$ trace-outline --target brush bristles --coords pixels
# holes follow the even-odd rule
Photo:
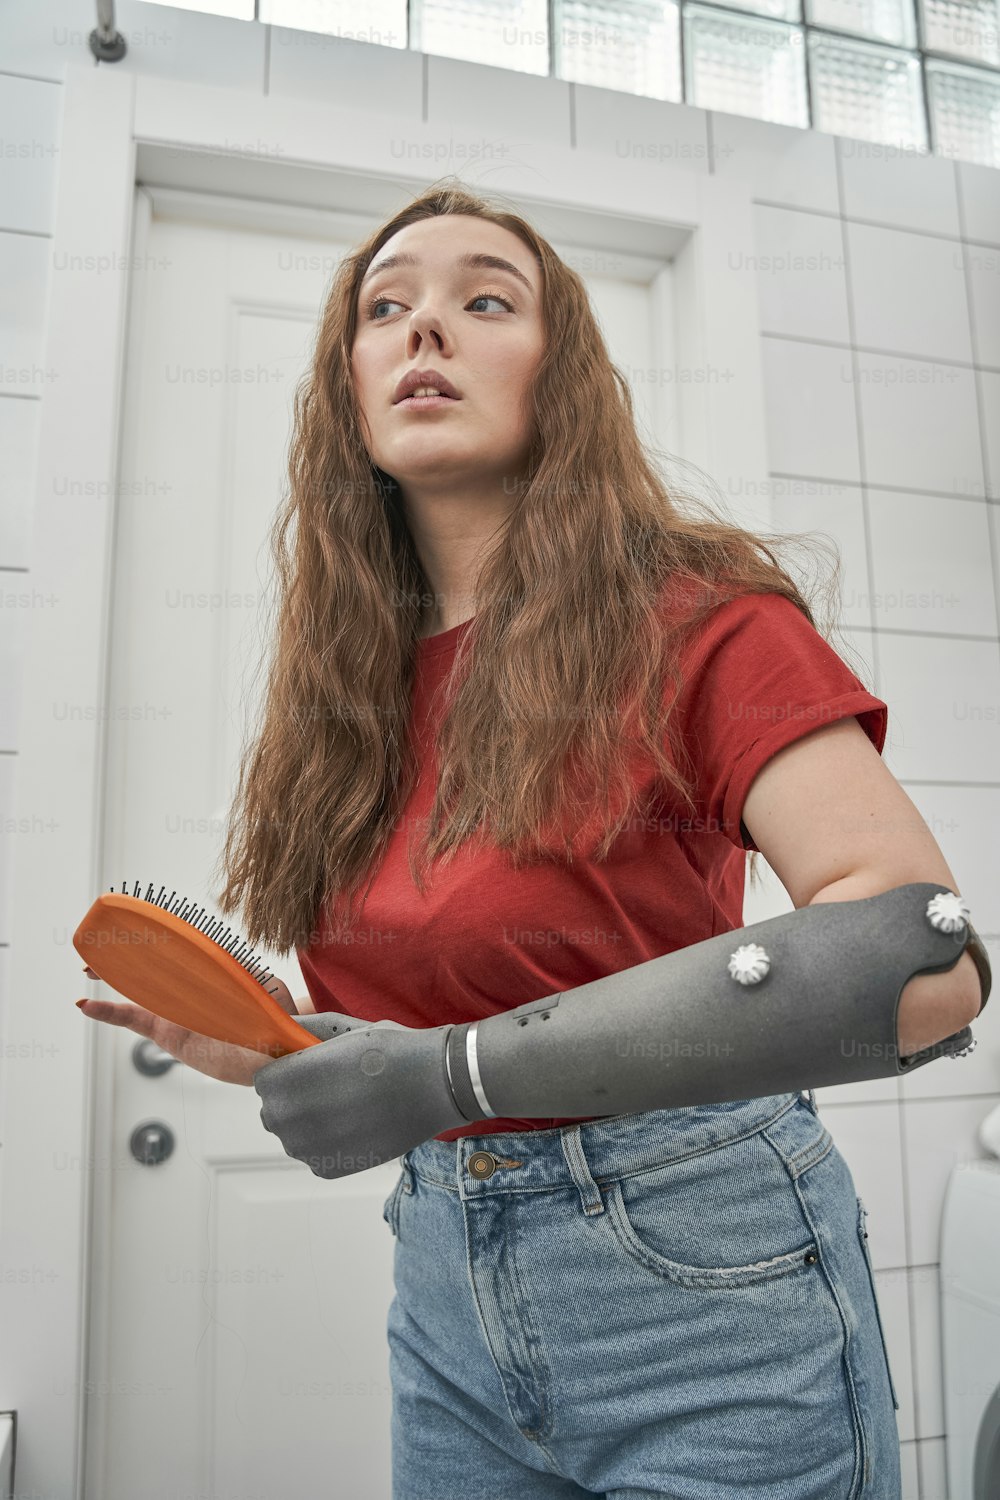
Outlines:
[[[157,906],[186,921],[234,957],[262,987],[273,976],[254,955],[250,947],[220,919],[211,916],[205,909],[183,898],[177,898],[174,890],[165,901],[165,885],[154,897],[152,882],[148,885],[145,895],[141,894],[139,883],[135,882],[133,892],[128,892],[124,880],[121,892]],[[110,893],[119,893],[111,886]]]

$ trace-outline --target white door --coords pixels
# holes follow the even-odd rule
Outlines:
[[[391,1297],[393,1238],[380,1209],[398,1175],[397,1161],[329,1183],[315,1177],[262,1128],[255,1090],[219,1083],[179,1064],[154,1077],[135,1066],[136,1034],[102,1026],[95,1195],[87,1493],[108,1500],[162,1500],[181,1495],[388,1500],[390,1393],[385,1323]],[[284,487],[294,389],[308,361],[322,302],[346,243],[228,225],[220,207],[219,223],[154,216],[136,242],[111,608],[103,887],[155,883],[214,909],[208,882],[221,846],[245,726],[254,719],[263,688],[254,676],[274,602],[267,534]],[[586,247],[558,247],[584,274],[614,359],[630,380],[644,434],[665,448],[674,429],[670,385],[655,374],[669,367],[669,266],[645,284],[635,267],[587,275]],[[142,1126],[155,1126],[173,1149],[158,1165],[141,1165],[129,1145]],[[297,997],[307,992],[297,964],[257,950]]]

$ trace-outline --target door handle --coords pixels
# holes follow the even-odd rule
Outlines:
[[[132,1050],[132,1059],[134,1067],[143,1075],[151,1077],[159,1076],[167,1072],[171,1066],[180,1060],[161,1048],[149,1038],[142,1038],[137,1041]]]
[[[129,1142],[131,1154],[143,1166],[156,1166],[168,1159],[173,1152],[175,1143],[174,1134],[168,1125],[159,1121],[149,1121],[134,1128]]]

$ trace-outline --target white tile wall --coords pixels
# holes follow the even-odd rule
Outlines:
[[[771,334],[839,343],[850,342],[844,246],[841,220],[829,215],[768,206],[755,205],[754,224],[757,265],[757,281],[761,331]]]
[[[860,433],[867,482],[878,485],[967,497],[985,495],[980,424],[977,408],[975,377],[971,367],[863,352],[856,354],[856,385],[860,409]]]
[[[762,339],[768,450],[774,474],[859,483],[861,476],[858,424],[850,348],[767,335]]]
[[[20,77],[29,80],[63,81],[67,59],[72,55],[80,57],[87,44],[87,35],[95,23],[88,12],[83,12],[76,0],[49,0],[45,7],[31,4],[28,0],[17,0],[0,8],[0,66],[7,77]]]
[[[996,245],[1000,245],[1000,202],[996,190],[996,171],[976,164],[960,162],[956,164],[961,233],[970,240]]]
[[[976,374],[983,428],[983,459],[986,481],[985,493],[991,500],[1000,500],[1000,372],[977,370]],[[993,561],[995,570],[998,564],[997,533],[995,526],[993,530],[994,546]]]
[[[0,369],[5,397],[41,397],[47,384],[56,378],[56,372],[43,367],[43,341],[51,264],[50,253],[50,228],[29,233],[0,226]],[[0,95],[5,91],[9,80],[0,75]],[[33,84],[48,93],[52,85]]]
[[[451,58],[432,56],[427,58],[427,120],[434,124],[458,124],[464,137],[472,125],[486,150],[498,151],[498,160],[530,160],[533,141],[570,146],[569,83],[492,66],[472,66]]]
[[[997,604],[991,555],[988,504],[982,500],[963,500],[870,487],[868,491],[868,515],[873,571],[878,585],[872,595],[875,625],[889,629],[951,634],[996,635]],[[954,544],[944,552],[940,546],[941,529],[946,529]]]
[[[708,114],[700,109],[596,87],[577,85],[572,90],[574,132],[571,143],[578,149],[609,154],[620,160],[633,159],[682,167],[701,173],[709,172]]]
[[[721,175],[736,176],[747,183],[756,202],[839,215],[835,138],[821,133],[726,113],[711,113],[709,117],[714,171]]]
[[[0,466],[0,563],[7,569],[24,570],[28,568],[31,522],[29,498],[33,492],[38,435],[39,401],[26,394],[20,398],[6,372],[7,356],[0,353],[0,371],[3,375],[0,400],[0,452],[4,456]],[[0,232],[0,245],[4,238]]]
[[[8,76],[0,93],[0,140],[18,142],[18,152],[0,152],[0,202],[4,207],[2,228],[7,232],[48,233],[53,220],[61,126],[62,88],[54,83],[43,85],[34,79]]]
[[[995,787],[997,768],[1000,764],[1000,724],[995,710],[1000,698],[1000,664],[995,640],[965,639],[959,642],[944,635],[914,635],[884,632],[878,638],[881,694],[891,707],[886,760],[901,781],[977,782]],[[993,892],[991,911],[996,912],[997,893]]]
[[[864,496],[860,485],[839,484],[833,481],[776,478],[772,480],[772,516],[775,529],[790,532],[820,532],[839,553],[843,625],[871,630],[871,591],[868,578],[868,549],[866,541]]]
[[[962,246],[958,240],[847,221],[847,246],[850,260],[855,336],[858,346],[969,364],[972,360],[971,334]]]
[[[116,25],[127,41],[128,51],[120,63],[109,65],[162,78],[216,84],[225,88],[262,92],[266,84],[266,28],[220,16],[150,3],[146,0],[119,0],[115,7]],[[93,24],[87,11],[78,5],[75,10],[75,32],[82,30],[82,19],[86,14],[88,30]]]
[[[387,39],[384,44],[378,45],[295,29],[272,26],[269,57],[268,94],[331,101],[345,107],[369,111],[377,98],[379,110],[408,120],[421,119],[424,64],[423,56],[404,47],[398,47]]]
[[[847,219],[953,236],[959,235],[957,188],[954,164],[941,157],[896,152],[878,143],[847,139],[839,139],[837,155],[842,187],[842,200],[839,206]],[[981,189],[983,197],[989,198],[988,186]]]
[[[126,68],[249,90],[372,104],[405,118],[451,120],[528,153],[533,140],[557,141],[610,156],[654,147],[675,165],[741,177],[755,200],[762,351],[776,528],[827,533],[842,551],[845,635],[892,711],[885,759],[944,848],[1000,973],[1000,644],[998,640],[1000,441],[1000,173],[969,164],[896,153],[811,132],[377,46],[306,36],[130,0],[119,0],[118,23],[130,42]],[[977,1125],[1000,1098],[1000,997],[976,1027],[980,1044],[972,1057],[920,1070],[912,1079],[819,1090],[819,1105],[869,1207],[872,1256],[901,1407],[898,1413],[906,1500],[946,1500],[938,1286],[939,1209],[953,1165],[981,1155]],[[10,828],[17,763],[19,654],[32,617],[31,508],[38,415],[51,375],[41,368],[66,58],[84,58],[93,10],[75,0],[8,0],[0,9],[0,138],[21,148],[0,154],[0,545],[0,693],[0,816]],[[0,857],[0,973],[11,938],[7,913],[17,854],[16,832]]]
[[[978,361],[984,365],[995,367],[1000,366],[1000,247],[986,245],[970,244],[965,246],[965,257],[972,308],[973,327]]]
[[[943,1437],[922,1442],[917,1445],[917,1451],[919,1466],[920,1500],[949,1500],[946,1473],[946,1441]]]

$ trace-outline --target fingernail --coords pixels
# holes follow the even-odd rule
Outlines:
[[[89,1002],[85,999],[76,1001],[75,1003],[78,1008],[84,1006]]]

